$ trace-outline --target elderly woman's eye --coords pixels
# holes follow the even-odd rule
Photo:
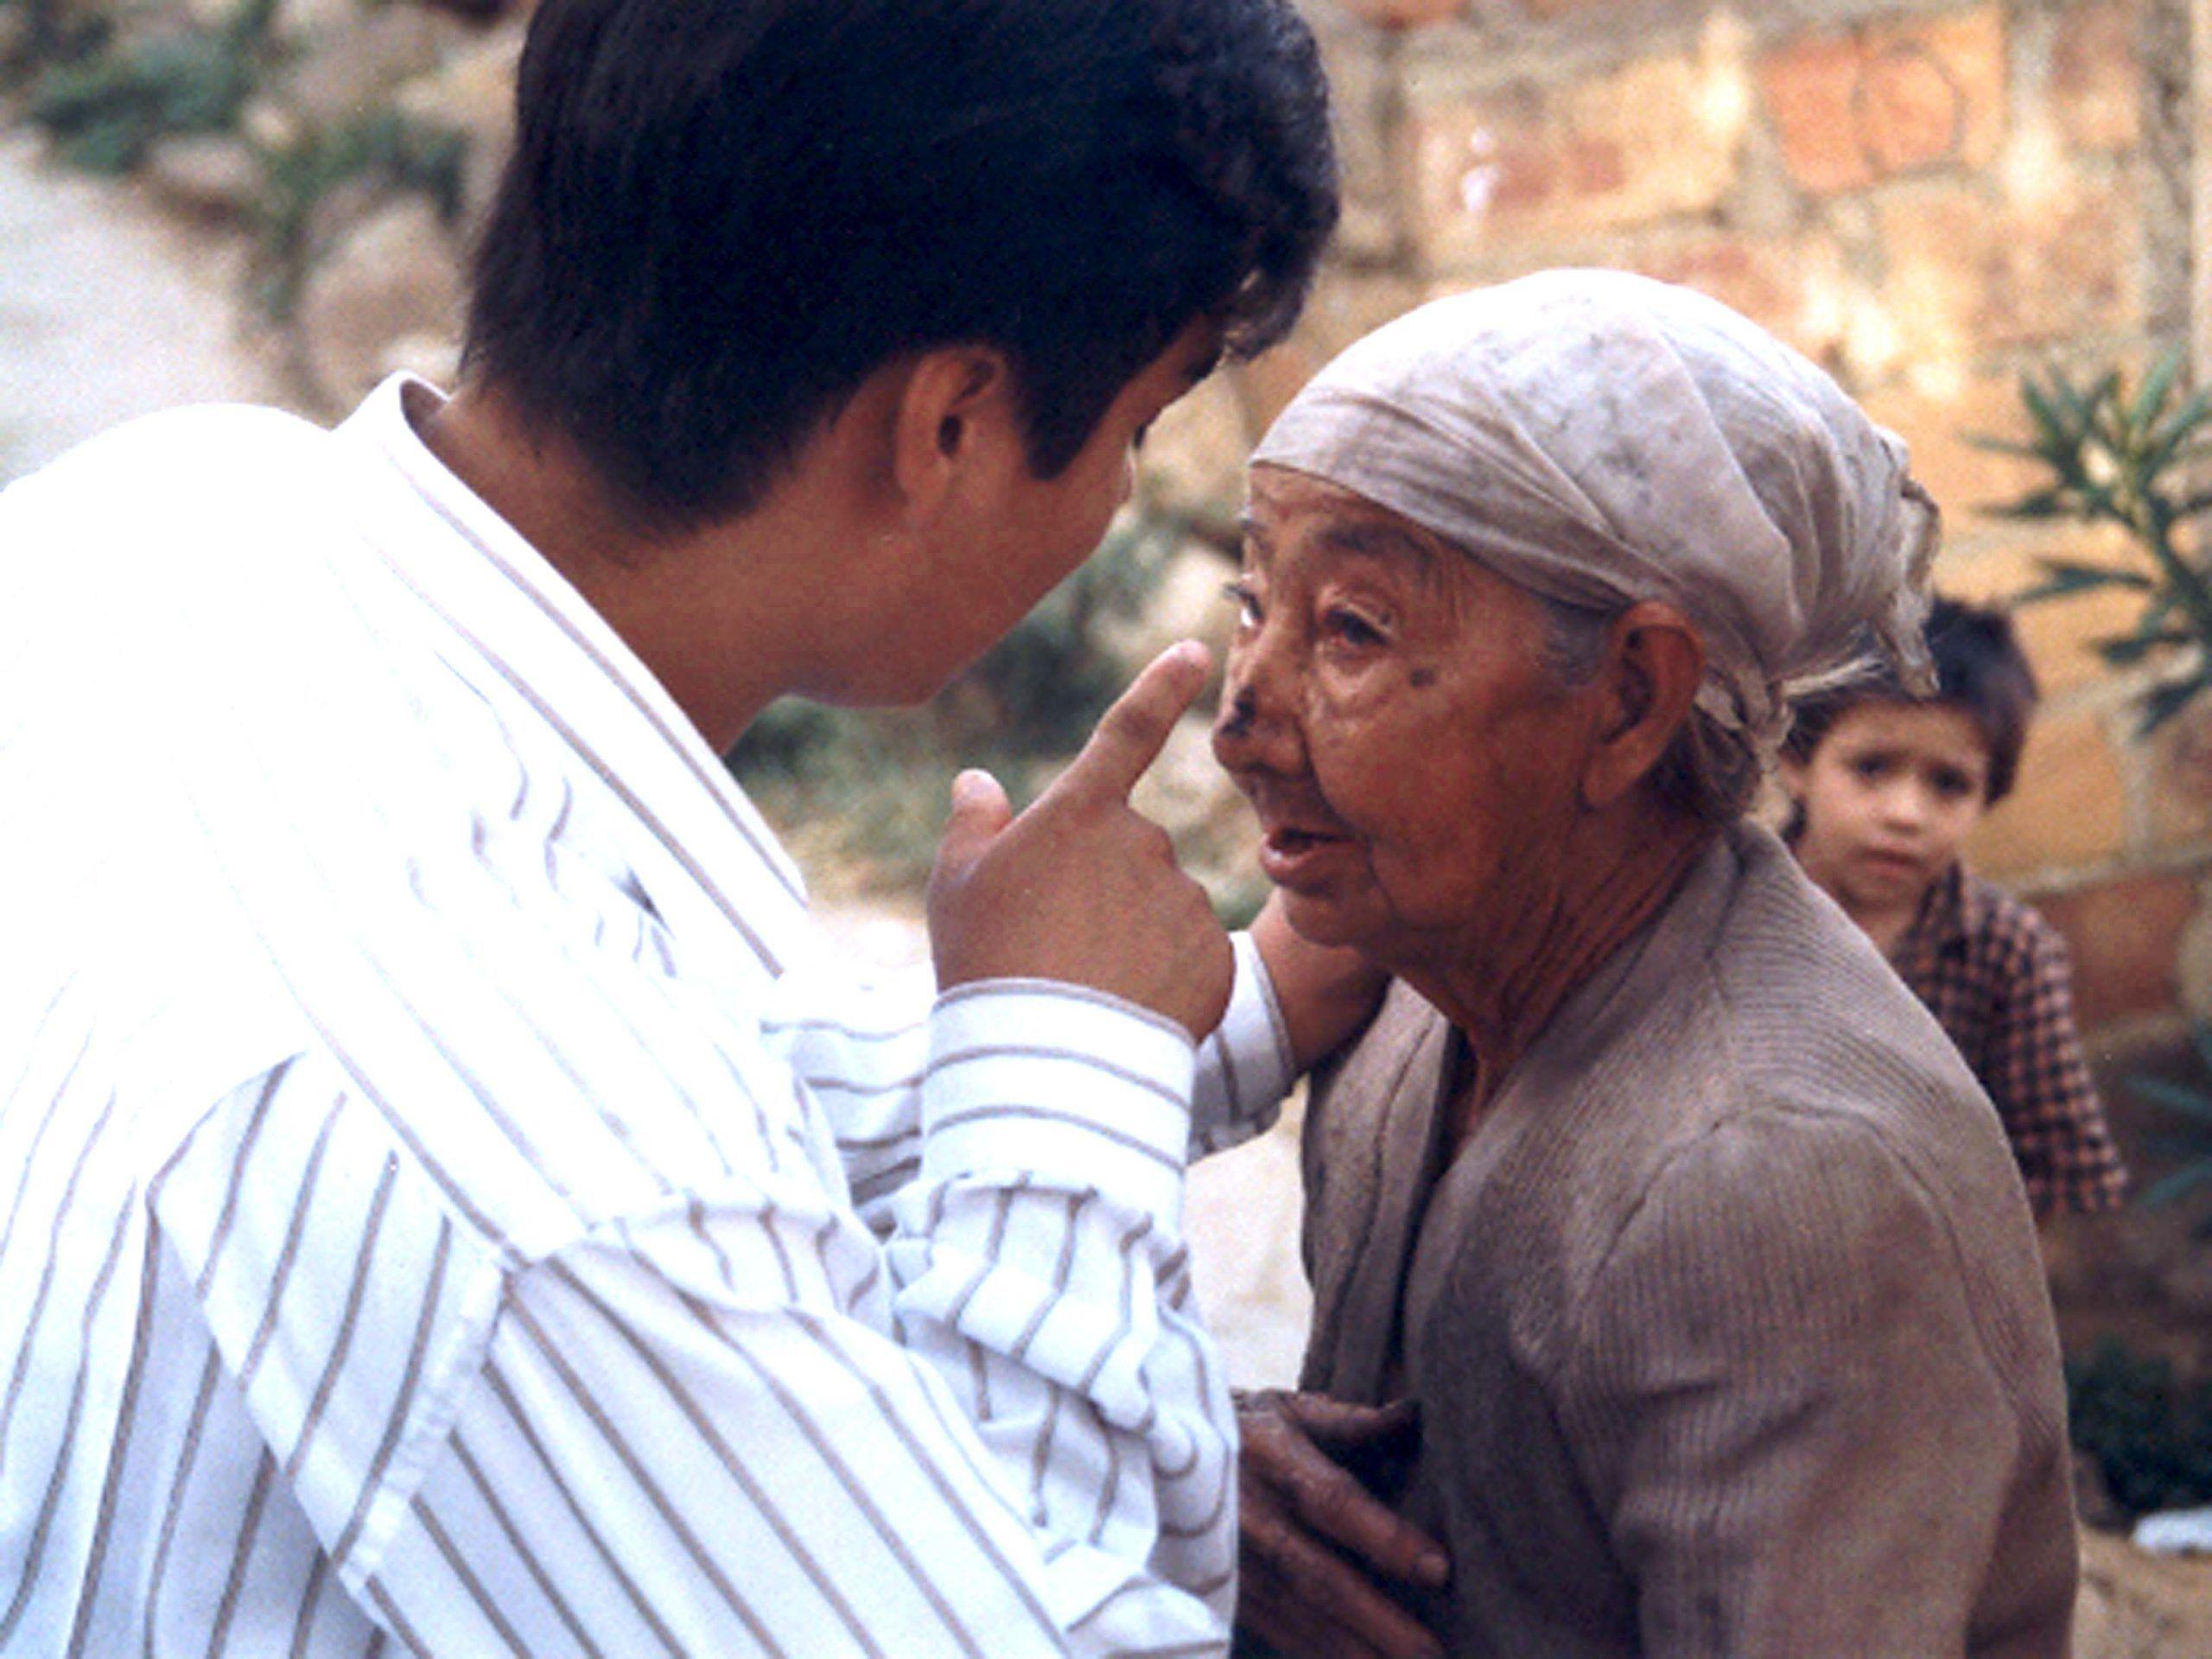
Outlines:
[[[1262,619],[1257,597],[1249,585],[1242,580],[1224,583],[1222,592],[1236,609],[1239,626],[1258,626]]]
[[[1346,644],[1363,647],[1378,645],[1386,642],[1386,636],[1381,627],[1357,612],[1338,608],[1328,611],[1324,617],[1325,629],[1329,635]]]

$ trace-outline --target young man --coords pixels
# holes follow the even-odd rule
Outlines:
[[[1088,553],[1123,493],[1135,440],[1225,351],[1255,351],[1288,324],[1334,213],[1323,91],[1310,39],[1282,0],[543,0],[521,67],[518,144],[481,248],[461,388],[392,382],[334,434],[264,410],[188,410],[112,433],[0,497],[0,799],[8,823],[0,1034],[0,1649],[12,1653],[582,1654],[1204,1652],[1223,1643],[1232,1586],[1231,1420],[1176,1236],[1198,1036],[1215,1137],[1253,1121],[1311,1031],[1277,1032],[1248,945],[1231,1002],[1231,944],[1125,795],[1202,679],[1203,658],[1179,650],[1147,671],[1056,788],[1018,820],[988,778],[963,779],[932,892],[936,1007],[912,1011],[840,982],[810,930],[793,869],[715,758],[774,696],[902,702],[936,690]]]
[[[2004,613],[1939,598],[1925,631],[1938,678],[1935,696],[1918,700],[1891,678],[1855,684],[1808,701],[1798,709],[1781,770],[1794,810],[1785,834],[1804,869],[1873,940],[1939,1020],[1997,1106],[2037,1214],[2107,1209],[2120,1202],[2126,1183],[2075,1029],[2065,943],[2036,911],[1967,873],[1961,859],[1966,839],[1985,814],[2010,793],[2038,694],[2031,668]]]

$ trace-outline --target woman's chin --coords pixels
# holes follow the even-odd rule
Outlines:
[[[1371,941],[1376,931],[1373,919],[1326,893],[1306,892],[1278,887],[1283,916],[1295,932],[1306,942],[1319,946],[1363,948]]]

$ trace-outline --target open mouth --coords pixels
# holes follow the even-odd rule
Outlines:
[[[1325,882],[1354,843],[1347,836],[1286,826],[1268,830],[1261,844],[1259,861],[1263,874],[1276,886],[1295,890]]]
[[[1319,846],[1341,842],[1344,837],[1298,829],[1284,827],[1270,831],[1265,838],[1268,848],[1283,856],[1294,856]]]

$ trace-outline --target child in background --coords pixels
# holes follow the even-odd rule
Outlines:
[[[2010,791],[2037,692],[2031,669],[2003,613],[1937,599],[1926,632],[1939,680],[1936,696],[1920,700],[1889,677],[1854,683],[1801,702],[1783,756],[1782,778],[1794,806],[1784,836],[1808,873],[1875,942],[1953,1039],[1997,1106],[2037,1214],[2105,1209],[2120,1202],[2126,1181],[2081,1048],[2072,1009],[2069,963],[2063,939],[2037,912],[1965,871],[1959,856],[1971,829]]]

